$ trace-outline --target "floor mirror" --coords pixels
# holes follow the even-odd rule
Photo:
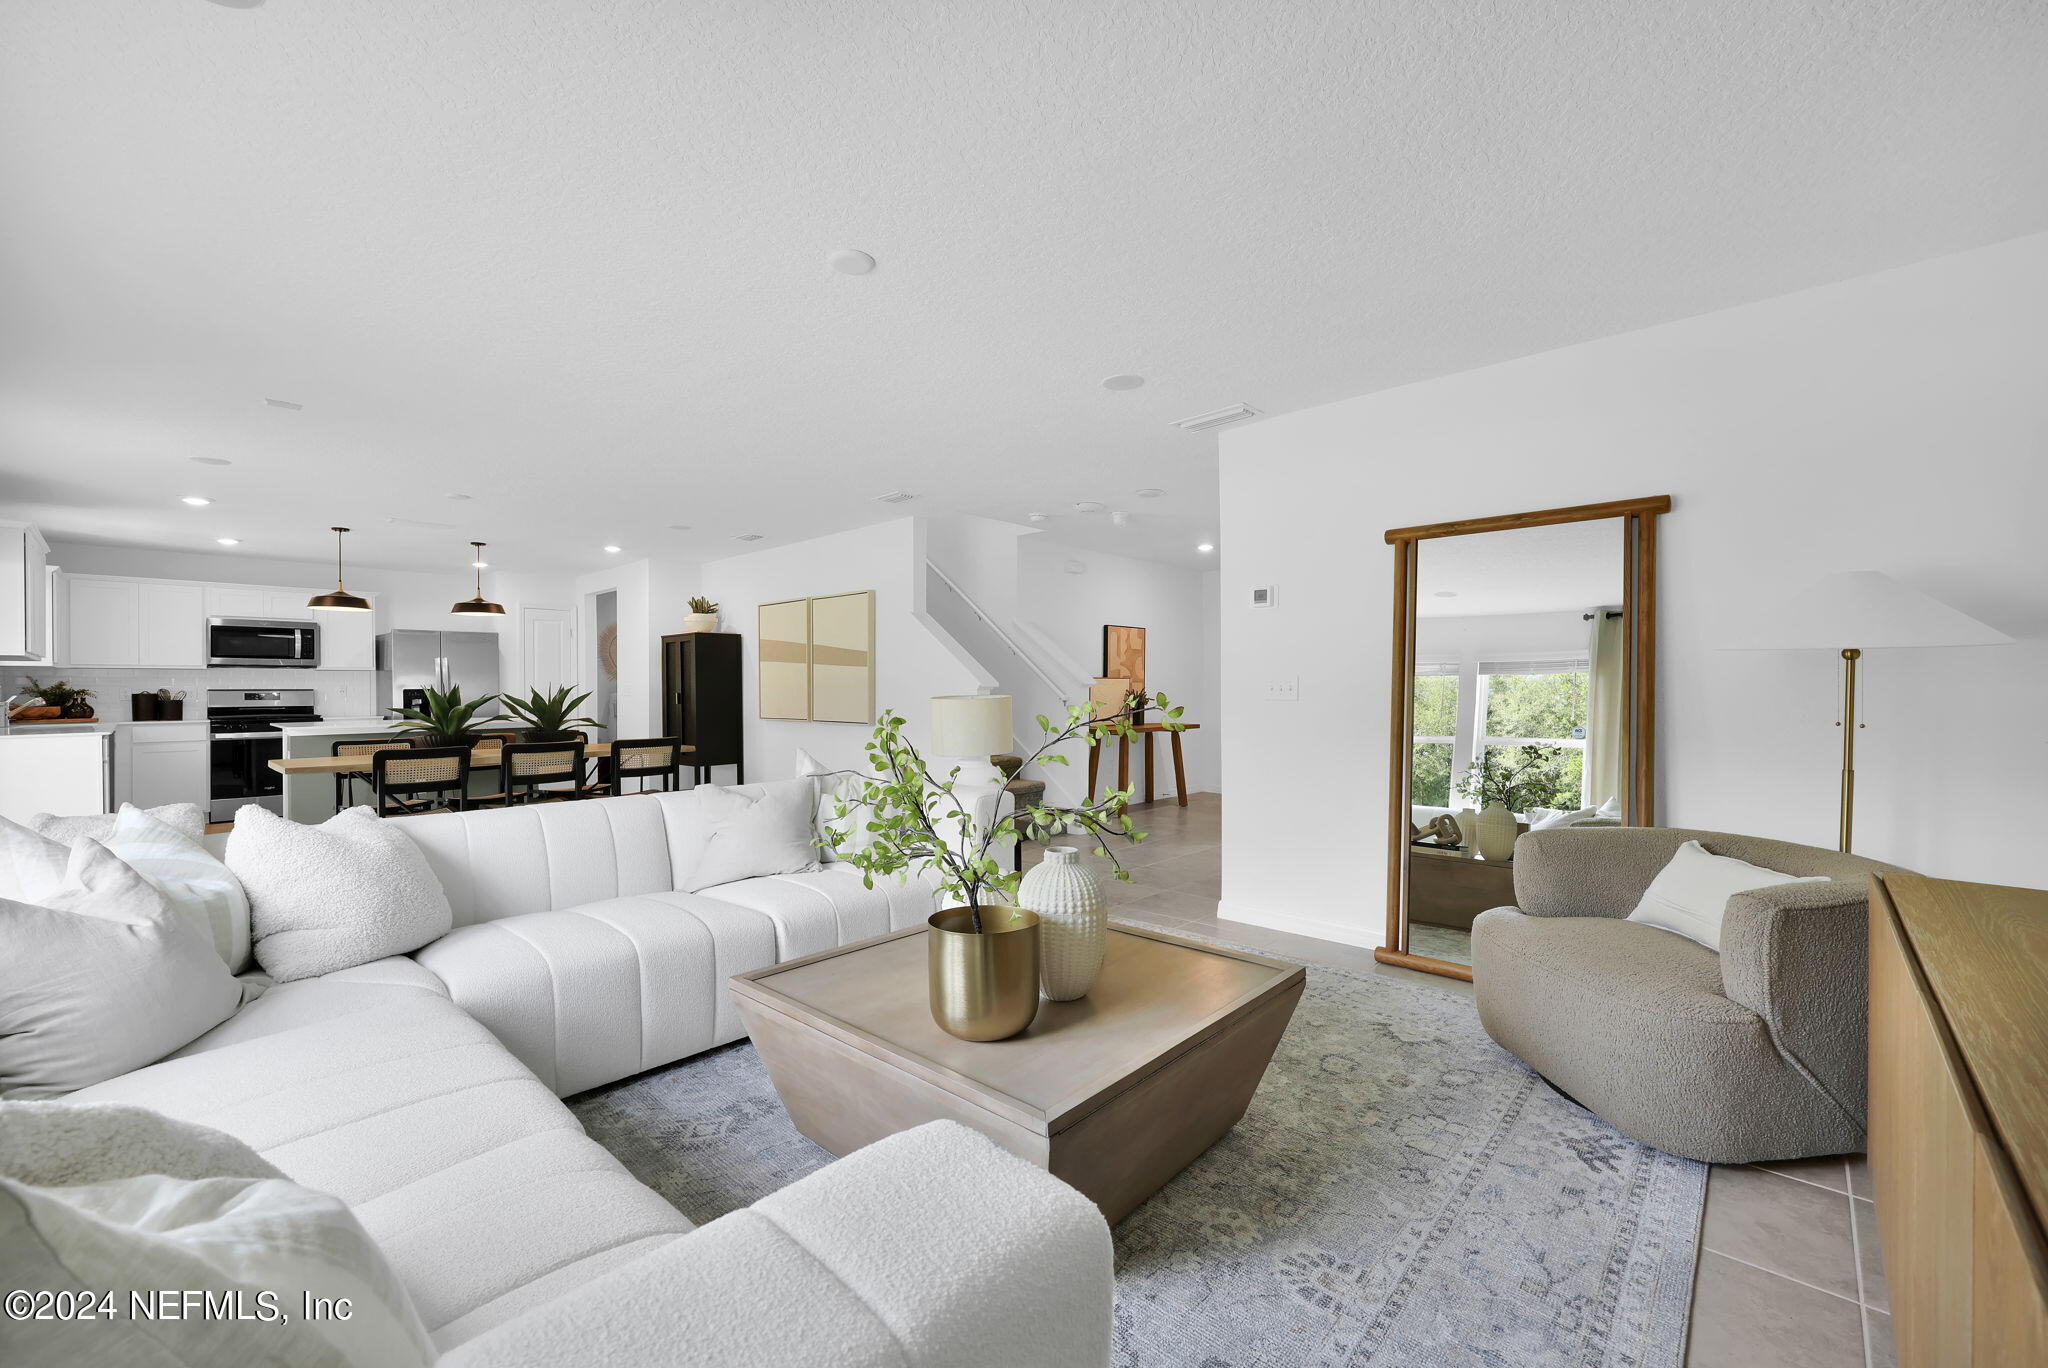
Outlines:
[[[1484,910],[1513,904],[1513,850],[1521,833],[1550,826],[1651,825],[1654,820],[1654,766],[1657,519],[1671,508],[1668,495],[1390,530],[1385,536],[1394,553],[1388,923],[1379,961],[1471,981],[1471,922]]]

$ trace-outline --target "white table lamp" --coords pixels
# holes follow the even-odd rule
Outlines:
[[[952,695],[931,698],[931,753],[936,757],[972,759],[986,763],[991,755],[1009,752],[1014,742],[1011,696],[1006,695]]]
[[[2006,644],[2013,638],[1876,570],[1830,573],[1759,614],[1741,642],[1731,644],[1730,649],[1759,650],[1836,649],[1844,663],[1842,713],[1837,725],[1844,729],[1838,849],[1848,853],[1853,839],[1854,757],[1859,662],[1864,650],[1955,647]]]

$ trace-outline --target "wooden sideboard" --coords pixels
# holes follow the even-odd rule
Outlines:
[[[2048,1031],[2048,892],[1969,884],[1898,874],[1875,879],[1870,906],[1869,1147],[1900,1368],[2035,1368],[2048,1362]]]

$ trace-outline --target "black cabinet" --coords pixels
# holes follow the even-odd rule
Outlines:
[[[706,782],[711,766],[734,766],[734,783],[744,783],[741,659],[742,636],[736,633],[690,633],[662,637],[662,734],[677,737],[696,750],[684,756],[684,763],[695,768],[698,782]]]

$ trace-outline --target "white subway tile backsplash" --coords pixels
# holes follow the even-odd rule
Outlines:
[[[103,721],[131,721],[131,694],[165,689],[186,694],[186,717],[203,718],[208,689],[261,688],[312,688],[316,694],[316,711],[327,717],[365,716],[374,711],[374,671],[243,669],[224,668],[187,670],[135,669],[16,669],[20,672],[5,675],[8,694],[23,692],[28,674],[48,683],[60,678],[76,686],[94,690],[97,716]]]

